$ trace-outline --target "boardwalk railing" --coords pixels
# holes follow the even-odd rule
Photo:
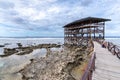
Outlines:
[[[93,53],[91,58],[88,64],[87,68],[84,73],[81,79],[82,80],[92,80],[92,73],[95,69],[95,60],[96,56],[95,53]]]
[[[108,46],[107,47],[110,52],[114,55],[118,55],[117,56],[120,60],[120,46],[114,45],[113,43],[109,42],[108,41]]]
[[[120,46],[118,46],[114,44],[111,42],[107,42],[107,46],[106,46],[109,51],[114,55],[118,55],[117,56],[120,60]],[[102,45],[103,41],[104,40],[98,40],[96,41]]]

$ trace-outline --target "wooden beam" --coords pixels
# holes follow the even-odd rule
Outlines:
[[[105,36],[105,21],[103,24],[103,40]]]
[[[94,28],[94,40],[95,38],[95,26]]]

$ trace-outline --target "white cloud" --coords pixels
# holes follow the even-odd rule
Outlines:
[[[46,17],[46,13],[41,11],[42,12],[39,12],[33,16],[30,17],[30,19],[34,21],[39,20],[45,19]]]
[[[55,7],[51,7],[48,9],[48,13],[59,13],[61,10],[61,8],[56,6]]]
[[[81,18],[90,16],[108,18],[112,19],[113,20],[109,23],[108,24],[106,29],[106,35],[111,35],[109,34],[115,35],[119,33],[120,31],[119,25],[120,23],[120,17],[119,19],[120,13],[120,7],[119,5],[120,1],[118,0],[95,0],[97,1],[89,0],[51,0],[6,0],[8,1],[0,0],[3,1],[7,5],[6,9],[4,9],[4,6],[0,7],[0,23],[17,26],[16,27],[16,29],[19,31],[18,29],[21,29],[35,30],[34,32],[39,32],[39,30],[45,30],[43,31],[44,33],[46,29],[47,31],[45,32],[51,32],[51,34],[53,33],[54,29],[56,29],[54,33],[59,32],[57,33],[61,34],[62,26],[70,22]],[[109,26],[110,26],[115,29],[114,30],[111,34],[112,29],[108,27]],[[7,7],[11,7],[9,8],[7,8]],[[11,28],[13,27],[11,26],[10,26]],[[8,3],[9,1],[9,5]]]
[[[23,8],[15,8],[15,11],[19,13],[20,16],[26,17],[26,16],[30,17],[31,16],[36,15],[37,11],[33,8],[29,8],[25,7]]]

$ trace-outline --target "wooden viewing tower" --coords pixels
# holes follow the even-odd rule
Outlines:
[[[120,56],[120,47],[110,42],[105,41],[107,44],[104,48],[100,46],[103,45],[103,40],[105,36],[105,23],[106,21],[110,21],[110,19],[99,18],[93,17],[88,17],[86,18],[85,18],[75,21],[64,26],[64,44],[69,44],[73,46],[73,45],[82,46],[84,45],[87,46],[86,52],[87,51],[89,51],[87,54],[87,56],[89,52],[91,52],[90,56],[92,57],[90,58],[86,68],[80,80],[120,80],[120,60],[119,62]],[[116,56],[118,57],[119,59],[116,58]],[[95,40],[97,41],[92,41]],[[115,56],[112,55],[117,55]]]
[[[81,45],[86,45],[88,44],[88,40],[89,41],[92,39],[96,39],[94,40],[99,39],[104,39],[105,33],[105,21],[110,21],[110,19],[99,18],[93,17],[86,17],[88,18],[84,18],[70,23],[64,26],[64,44],[68,44]]]

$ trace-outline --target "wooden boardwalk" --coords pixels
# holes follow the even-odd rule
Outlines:
[[[120,80],[120,59],[119,59],[106,49],[101,47],[101,45],[99,43],[95,42],[94,43],[94,49],[95,47],[94,51],[96,52],[96,58],[95,67],[96,65],[95,71],[94,71],[92,76],[92,80]]]

